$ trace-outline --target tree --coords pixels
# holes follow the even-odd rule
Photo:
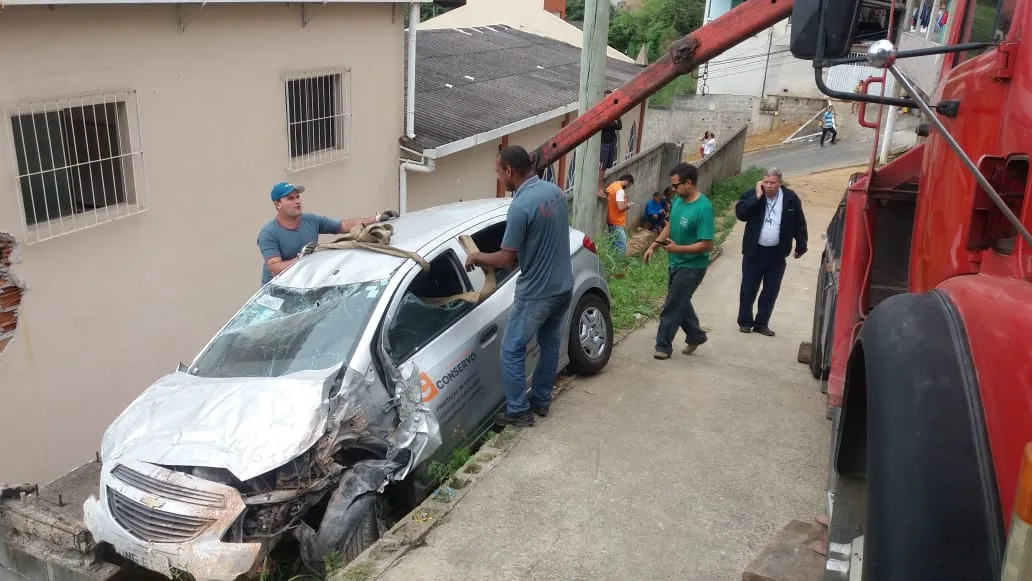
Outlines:
[[[610,45],[628,55],[636,55],[642,45],[648,45],[647,54],[651,63],[667,51],[671,42],[701,27],[705,0],[644,0],[641,8],[637,10],[618,9],[612,18],[609,33]]]

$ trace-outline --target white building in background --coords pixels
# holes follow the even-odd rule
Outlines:
[[[700,77],[697,92],[711,94],[728,94],[758,97],[771,96],[809,98],[823,98],[813,79],[812,62],[794,58],[789,49],[791,33],[790,17],[733,47],[708,63],[700,69],[699,74],[707,73],[705,84]],[[704,16],[704,22],[708,23],[740,4],[742,0],[706,0]]]
[[[697,92],[711,94],[728,94],[758,97],[789,97],[822,99],[826,97],[818,88],[814,79],[813,62],[794,58],[790,52],[791,18],[787,18],[733,47],[708,63],[708,72],[703,67],[698,74],[707,73],[705,85],[700,79]],[[888,21],[888,3],[880,0],[865,2],[861,12],[856,41],[862,43],[884,38]],[[831,83],[828,70],[824,71],[824,79],[833,89],[851,91],[857,82],[852,78],[861,73],[866,78],[868,71],[861,71],[856,67],[849,67],[850,71],[833,75],[835,83]],[[743,0],[706,0],[703,22],[708,22],[726,13],[739,4]]]

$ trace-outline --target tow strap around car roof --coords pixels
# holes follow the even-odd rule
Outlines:
[[[377,223],[370,225],[357,225],[349,232],[330,242],[315,244],[309,252],[302,251],[302,255],[319,250],[340,249],[362,249],[414,260],[419,264],[424,272],[429,271],[429,263],[420,255],[411,251],[395,247],[390,244],[394,229],[392,225],[387,223]],[[482,266],[485,277],[483,288],[478,292],[472,291],[444,297],[417,297],[422,301],[435,307],[460,300],[473,304],[477,304],[492,294],[496,287],[496,276],[494,267]],[[468,254],[480,251],[470,235],[460,235],[459,241]]]

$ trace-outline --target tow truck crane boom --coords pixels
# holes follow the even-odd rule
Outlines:
[[[542,174],[547,167],[601,130],[604,126],[622,115],[678,77],[688,73],[746,39],[790,16],[793,8],[793,0],[747,0],[740,5],[671,44],[669,52],[641,72],[629,82],[610,93],[606,98],[590,108],[532,152],[531,156],[538,174]]]

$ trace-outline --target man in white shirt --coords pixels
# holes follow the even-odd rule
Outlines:
[[[801,257],[807,250],[807,234],[806,223],[799,196],[790,189],[782,185],[782,175],[779,169],[772,167],[765,171],[763,179],[757,183],[755,189],[746,191],[735,206],[736,217],[746,223],[742,251],[743,257],[742,268],[743,276],[740,291],[740,305],[738,317],[739,330],[744,333],[757,332],[766,336],[775,336],[769,324],[786,266],[786,258],[791,253],[793,238],[795,242],[795,259]],[[759,292],[758,309],[754,317],[753,305],[757,297]]]

